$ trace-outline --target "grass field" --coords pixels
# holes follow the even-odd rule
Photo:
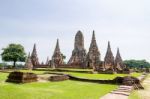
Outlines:
[[[40,82],[24,84],[16,84],[6,83],[5,80],[7,79],[8,73],[0,73],[0,99],[99,99],[100,97],[117,88],[117,85],[102,84],[90,83],[76,81],[66,80],[68,81],[56,82],[46,82],[42,83]],[[93,79],[112,79],[118,76],[128,76],[125,74],[94,74],[82,73],[68,72],[64,72],[62,73],[69,74],[70,74],[74,76],[79,77]],[[38,74],[42,74],[46,72],[44,71],[38,71],[20,70],[23,72],[32,72]],[[136,77],[141,75],[142,74],[136,73],[131,74],[131,75]]]
[[[71,80],[60,82],[49,82],[43,83],[37,82],[39,83],[20,84],[16,84],[6,83],[5,81],[8,75],[7,73],[0,73],[0,99],[100,99],[98,98],[106,94],[117,87],[116,85],[112,85],[100,84],[89,83],[74,81],[69,81]]]

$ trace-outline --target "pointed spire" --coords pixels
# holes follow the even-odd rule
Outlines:
[[[49,65],[49,58],[48,56],[45,64],[48,65]]]
[[[36,44],[34,43],[33,51],[36,51]]]
[[[93,29],[92,41],[96,40],[95,37],[95,31]]]
[[[108,41],[108,50],[111,50],[110,41]]]
[[[54,53],[59,52],[60,52],[59,41],[59,39],[57,39],[57,41]]]
[[[107,53],[113,55],[111,50],[110,41],[108,41]]]
[[[93,31],[92,38],[89,50],[89,52],[88,52],[86,60],[87,60],[87,67],[90,68],[94,68],[92,69],[97,68],[94,66],[99,66],[100,62],[100,53],[96,42],[95,33],[93,29]],[[91,60],[92,60],[92,61],[91,62]],[[96,60],[96,61],[95,62],[95,60]]]
[[[30,51],[26,60],[25,67],[28,69],[32,70],[33,66],[30,55]]]
[[[105,63],[105,68],[108,69],[109,68],[113,68],[114,64],[114,58],[113,54],[111,50],[110,42],[108,40],[108,45],[106,54],[104,59]]]
[[[30,51],[28,54],[28,58],[32,57],[30,55]]]
[[[36,44],[34,42],[34,48],[32,49],[36,50]]]
[[[36,48],[36,44],[34,43],[32,54],[31,56],[33,56],[37,53]]]
[[[112,53],[110,43],[110,41],[108,41],[108,43],[107,52]]]
[[[120,52],[118,47],[117,49],[117,52],[116,57],[120,57],[121,58]]]
[[[99,50],[98,49],[98,48],[95,35],[95,31],[93,30],[92,38],[89,51],[94,48],[95,49]]]
[[[36,48],[36,44],[34,44],[33,51],[32,50],[31,58],[33,66],[35,66],[39,65],[39,63],[37,53]]]
[[[52,65],[56,67],[58,67],[60,65],[64,64],[63,57],[63,55],[60,50],[59,44],[59,40],[57,39],[56,47],[53,54],[52,58],[51,62],[52,60]]]
[[[117,62],[122,62],[122,59],[120,53],[119,48],[117,48],[117,52],[115,60]]]
[[[117,52],[116,56],[115,61],[116,68],[120,70],[125,68],[124,67],[124,66],[121,55],[120,54],[119,48],[117,48]]]

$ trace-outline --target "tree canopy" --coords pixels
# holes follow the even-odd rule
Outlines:
[[[23,46],[19,44],[9,44],[8,47],[2,49],[3,51],[1,55],[2,56],[2,60],[8,62],[14,62],[14,68],[16,66],[16,62],[25,62],[26,56],[26,54]]]
[[[150,68],[150,63],[145,60],[125,60],[124,63],[127,67],[132,68]]]

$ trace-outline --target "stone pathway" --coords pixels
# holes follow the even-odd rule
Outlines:
[[[99,99],[128,99],[128,97],[133,89],[133,87],[131,86],[125,86],[121,85],[120,87],[119,85],[119,88],[107,94],[101,98]]]

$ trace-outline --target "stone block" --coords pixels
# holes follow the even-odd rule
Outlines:
[[[29,73],[19,72],[11,72],[9,75],[7,80],[5,81],[7,82],[20,83],[25,83],[36,82],[37,80],[37,75],[33,73]]]

